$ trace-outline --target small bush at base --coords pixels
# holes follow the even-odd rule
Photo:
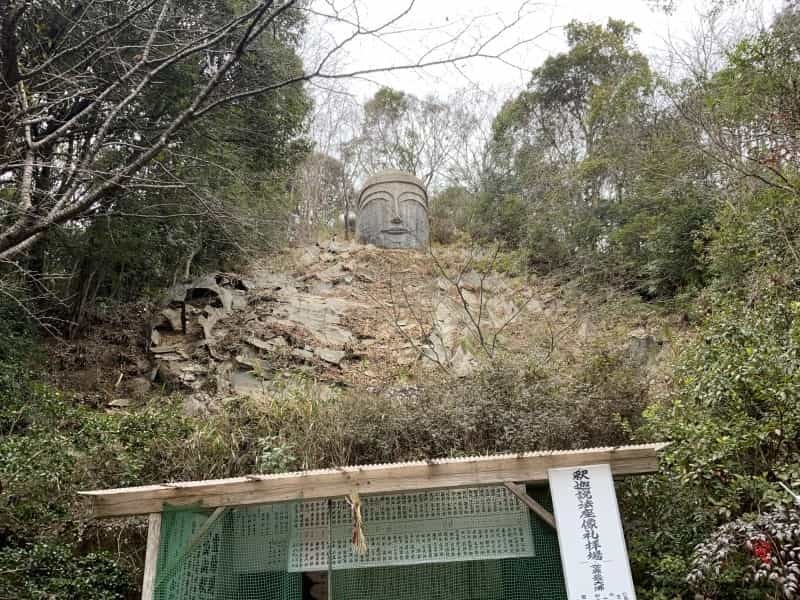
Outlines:
[[[110,556],[102,553],[92,553],[80,556],[67,546],[55,544],[38,543],[30,546],[0,548],[0,598],[13,598],[17,600],[124,600],[132,590],[131,579]]]

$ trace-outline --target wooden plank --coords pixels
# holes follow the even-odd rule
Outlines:
[[[540,483],[548,481],[548,469],[592,464],[609,463],[615,475],[651,473],[658,470],[657,452],[666,444],[612,447],[569,451],[552,451],[364,466],[271,475],[258,475],[218,480],[200,481],[82,492],[89,500],[94,517],[109,517],[160,512],[165,503],[180,506],[198,504],[208,508],[344,496],[356,489],[362,494],[391,493],[503,484],[508,481]]]
[[[554,529],[556,529],[556,524],[554,515],[535,500],[528,495],[524,486],[513,482],[506,482],[505,485],[511,492],[525,504],[540,518],[547,524]]]
[[[149,515],[147,540],[142,591],[142,600],[153,600],[154,598],[158,553],[161,534],[161,512],[154,512]]]

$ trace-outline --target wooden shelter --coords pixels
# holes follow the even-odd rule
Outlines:
[[[149,514],[149,524],[143,592],[143,599],[150,600],[153,595],[161,527],[161,515],[166,507],[197,506],[213,510],[198,536],[210,526],[227,508],[302,500],[328,499],[351,496],[355,491],[361,496],[376,494],[403,494],[421,491],[504,485],[548,525],[555,527],[553,515],[526,494],[524,484],[547,483],[549,469],[608,464],[614,476],[654,473],[658,470],[658,452],[666,444],[648,444],[561,451],[547,451],[334,468],[272,475],[257,475],[215,480],[167,483],[156,485],[80,492],[90,503],[93,517],[102,518]]]

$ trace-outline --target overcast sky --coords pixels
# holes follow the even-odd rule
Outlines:
[[[387,85],[422,96],[430,93],[445,97],[457,90],[473,85],[501,96],[508,96],[523,87],[530,78],[530,71],[535,68],[549,55],[558,53],[566,48],[563,26],[573,19],[604,23],[610,17],[635,23],[642,30],[637,39],[639,47],[655,64],[660,62],[670,44],[680,45],[690,40],[708,3],[701,0],[679,0],[675,14],[667,15],[644,0],[550,0],[526,3],[521,0],[416,0],[408,13],[377,35],[357,38],[338,53],[334,70],[343,71],[411,64],[420,60],[433,60],[468,54],[491,39],[483,51],[487,54],[503,54],[502,59],[474,58],[451,65],[420,70],[375,74],[341,84],[362,100],[371,95],[379,85]],[[399,16],[409,4],[407,0],[319,0],[311,6],[319,12],[332,13],[331,4],[336,8],[340,16],[368,27],[378,27]],[[319,18],[314,24],[304,53],[307,64],[313,62],[323,42],[329,45],[346,37],[352,29],[345,25],[334,25],[330,20]],[[767,0],[750,5],[744,0],[726,20],[736,27],[755,21],[757,13],[766,23],[782,4],[782,0]]]

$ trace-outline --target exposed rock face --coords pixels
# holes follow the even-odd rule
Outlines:
[[[285,393],[287,381],[297,377],[300,385],[314,386],[314,394],[347,389],[398,397],[414,392],[405,384],[427,382],[427,374],[468,377],[494,356],[504,358],[509,352],[530,354],[532,360],[558,360],[570,365],[614,340],[614,350],[623,354],[627,363],[660,378],[660,365],[669,363],[668,342],[644,328],[628,330],[643,319],[623,322],[580,300],[571,305],[559,289],[544,281],[514,279],[504,273],[470,267],[491,257],[475,248],[443,248],[432,254],[408,250],[387,251],[366,243],[332,241],[291,249],[253,263],[245,277],[230,273],[214,273],[174,286],[157,307],[137,303],[118,313],[91,338],[55,347],[53,354],[58,379],[82,394],[83,401],[123,411],[144,401],[154,392],[179,391],[186,397],[185,412],[201,416],[223,410],[223,400],[231,396],[271,397]]]
[[[385,170],[371,177],[366,181],[359,197],[359,208],[356,231],[358,241],[365,244],[371,244],[383,248],[421,249],[427,247],[429,238],[428,197],[423,182],[413,175],[399,170]]]
[[[452,279],[431,277],[432,259],[427,254],[409,251],[388,252],[370,245],[333,241],[325,245],[301,247],[284,255],[276,265],[272,259],[254,265],[247,278],[228,273],[214,273],[178,285],[167,294],[163,307],[150,313],[148,336],[148,359],[117,386],[124,399],[134,401],[152,386],[181,391],[186,395],[185,412],[200,416],[220,411],[221,400],[232,395],[264,396],[281,389],[284,373],[298,371],[332,388],[353,387],[381,390],[420,368],[430,371],[439,370],[460,378],[474,373],[489,347],[494,347],[494,334],[504,329],[524,306],[526,293],[511,288],[506,277],[463,270]]]
[[[357,345],[357,339],[343,321],[351,311],[364,308],[357,301],[333,295],[335,287],[351,278],[346,253],[332,246],[327,252],[337,264],[324,261],[322,253],[309,261],[320,266],[311,273],[294,277],[280,273],[260,272],[254,282],[226,274],[213,274],[181,285],[170,293],[168,306],[162,310],[150,333],[150,352],[156,366],[154,376],[161,383],[195,393],[210,390],[219,395],[230,393],[254,395],[265,391],[265,383],[285,362],[278,359],[328,368],[341,368],[350,351]],[[194,398],[185,408],[192,414],[199,414],[207,403]]]
[[[651,334],[641,327],[633,330],[629,333],[625,348],[628,358],[633,364],[641,366],[646,365],[660,350],[663,343],[659,341]]]

